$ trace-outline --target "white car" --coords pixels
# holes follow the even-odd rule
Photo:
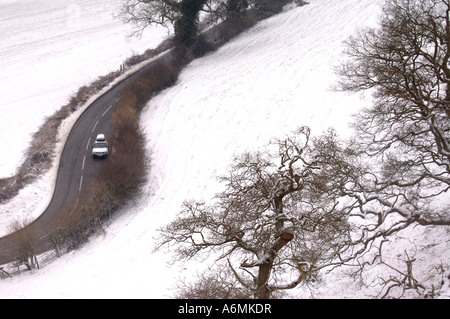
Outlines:
[[[104,134],[98,134],[92,148],[92,154],[93,158],[105,158],[108,156],[109,152],[109,148],[106,140]]]

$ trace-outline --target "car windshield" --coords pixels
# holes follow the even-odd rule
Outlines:
[[[98,142],[94,143],[94,148],[107,148],[107,144],[104,142]]]

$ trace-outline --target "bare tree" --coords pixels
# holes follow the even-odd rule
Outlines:
[[[11,253],[15,261],[15,264],[18,268],[22,265],[26,266],[27,270],[38,269],[40,268],[36,253],[36,245],[38,240],[37,235],[36,229],[30,225],[26,225],[26,222],[16,222],[12,227],[14,231],[14,235],[11,240],[15,242],[15,247]]]
[[[357,173],[348,177],[352,181],[341,190],[355,200],[351,219],[354,224],[352,244],[355,248],[351,253],[338,255],[343,263],[380,247],[383,241],[411,225],[450,226],[448,191],[450,187],[450,49],[450,0],[421,1],[417,0],[386,0],[379,27],[364,29],[347,41],[347,52],[349,60],[339,68],[342,90],[358,92],[370,91],[375,99],[373,105],[364,109],[355,116],[355,137],[351,144],[352,162],[359,162]],[[382,258],[380,250],[373,258]]]
[[[379,29],[368,29],[349,39],[347,45],[350,62],[344,64],[340,71],[342,89],[353,91],[374,90],[375,105],[363,111],[358,117],[357,128],[361,142],[368,152],[379,153],[398,146],[423,157],[420,161],[416,160],[417,166],[423,166],[428,175],[449,184],[448,178],[450,154],[449,126],[450,108],[450,23],[449,19],[450,1],[444,0],[421,1],[417,0],[389,0],[384,8],[384,14]]]
[[[119,16],[124,22],[133,24],[135,28],[133,35],[140,35],[147,28],[151,26],[158,25],[165,26],[171,33],[177,25],[179,30],[182,25],[190,29],[197,25],[198,14],[201,12],[206,14],[216,21],[221,18],[225,17],[226,12],[225,3],[230,2],[235,2],[235,0],[145,0],[127,0],[122,6]],[[187,21],[185,19],[194,21]]]
[[[161,25],[167,28],[171,28],[180,15],[179,9],[181,1],[179,0],[126,0],[121,9],[121,11],[119,15],[125,23],[132,23],[136,28],[134,34],[137,35],[142,33],[147,27],[154,25]]]
[[[383,206],[391,206],[394,200],[397,204],[397,213],[405,218],[405,223],[417,222],[424,225],[450,225],[450,217],[448,213],[448,200],[442,208],[426,208],[431,200],[448,191],[450,186],[450,18],[450,0],[421,1],[417,0],[388,0],[383,9],[383,15],[378,29],[365,29],[347,42],[349,61],[340,68],[341,88],[352,91],[372,91],[374,98],[374,105],[363,110],[356,117],[355,125],[357,139],[354,144],[359,146],[358,152],[381,164],[377,174],[372,174],[370,192],[378,197],[377,201]],[[371,195],[360,198],[362,203],[371,200]],[[388,202],[383,204],[382,197]]]
[[[331,262],[335,256],[348,242],[349,225],[346,218],[348,211],[345,205],[340,205],[338,201],[341,194],[339,187],[345,182],[347,166],[337,157],[339,147],[335,135],[330,132],[312,143],[309,128],[303,127],[292,137],[276,141],[270,145],[274,150],[265,152],[247,153],[235,159],[228,175],[221,178],[225,185],[225,190],[214,197],[213,204],[209,205],[194,201],[185,202],[183,209],[174,221],[161,230],[162,237],[161,244],[176,244],[177,259],[190,258],[204,251],[209,253],[216,252],[219,260],[225,261],[238,281],[258,298],[269,298],[274,291],[291,289],[306,281],[312,273]],[[240,270],[234,265],[238,260],[240,264]]]
[[[450,74],[449,70],[450,24],[450,0],[387,0],[379,28],[364,29],[347,41],[349,60],[340,68],[341,88],[350,91],[371,91],[374,95],[374,105],[361,111],[355,118],[355,139],[347,146],[341,145],[333,131],[313,140],[308,128],[302,128],[293,136],[275,142],[267,152],[248,153],[235,159],[228,175],[222,178],[226,188],[209,205],[196,201],[186,202],[178,218],[162,230],[162,244],[176,244],[177,258],[190,258],[202,252],[217,253],[218,259],[225,262],[240,283],[260,298],[268,298],[275,291],[293,288],[306,281],[317,270],[352,263],[362,273],[365,264],[381,260],[382,243],[402,230],[414,225],[450,226],[449,205],[447,194],[450,187]],[[359,257],[371,257],[370,261]]]

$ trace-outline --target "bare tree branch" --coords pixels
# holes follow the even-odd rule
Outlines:
[[[269,298],[274,290],[288,289],[304,280],[303,268],[299,268],[300,260],[312,264],[319,268],[333,259],[335,253],[347,240],[349,227],[345,215],[349,213],[338,204],[340,180],[346,178],[341,167],[346,167],[337,156],[328,154],[331,146],[337,155],[336,136],[325,135],[311,143],[309,128],[303,127],[286,139],[273,141],[269,151],[244,154],[236,157],[227,175],[221,178],[225,189],[215,197],[215,204],[209,206],[194,201],[186,203],[178,218],[161,230],[162,237],[161,244],[176,244],[176,253],[179,259],[190,258],[203,251],[210,253],[217,252],[220,259],[226,257],[230,268],[238,281],[253,291],[258,298]],[[283,279],[288,273],[301,271],[299,278],[288,284],[278,284],[278,275]],[[251,279],[247,280],[232,267],[231,260],[235,261],[240,260],[240,266]]]

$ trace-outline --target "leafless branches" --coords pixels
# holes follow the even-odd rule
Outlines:
[[[122,6],[118,15],[125,23],[129,23],[135,26],[132,36],[139,36],[147,28],[151,26],[160,25],[172,31],[175,24],[182,16],[183,9],[182,11],[183,0],[127,0]],[[225,14],[224,6],[225,0],[208,0],[204,2],[200,11],[209,15],[210,19],[217,21],[219,18],[223,18]]]
[[[349,61],[340,68],[341,89],[351,91],[372,91],[376,102],[356,115],[354,139],[347,144],[341,142],[332,130],[317,138],[312,138],[308,128],[302,127],[291,136],[273,142],[266,152],[249,152],[235,158],[228,175],[221,177],[225,189],[215,197],[211,205],[194,201],[186,202],[178,218],[162,230],[162,244],[175,244],[178,258],[190,258],[202,252],[217,253],[219,260],[225,260],[238,282],[260,298],[270,297],[273,291],[293,288],[304,282],[320,269],[352,264],[359,273],[369,264],[382,261],[381,249],[383,242],[399,232],[414,225],[437,226],[450,224],[448,193],[450,186],[450,52],[450,1],[388,0],[383,9],[383,16],[379,28],[362,30],[347,42]],[[403,273],[407,282],[400,281],[403,287],[414,286],[412,271],[413,259],[407,259],[408,271]],[[385,287],[398,284],[395,278],[386,281]]]
[[[119,15],[125,23],[132,23],[136,28],[133,35],[137,35],[142,34],[143,31],[150,26],[155,25],[161,25],[167,28],[171,27],[180,16],[179,9],[181,1],[179,0],[127,0],[122,7]]]
[[[268,298],[273,291],[293,288],[303,282],[312,271],[314,267],[319,268],[334,258],[335,253],[347,239],[348,226],[345,216],[346,210],[339,206],[337,199],[339,191],[334,187],[341,184],[338,179],[345,178],[337,169],[340,165],[336,156],[331,162],[326,150],[318,150],[325,145],[333,142],[333,137],[327,136],[311,142],[309,128],[303,127],[292,136],[272,143],[274,153],[247,153],[236,158],[227,176],[221,177],[226,189],[215,197],[215,204],[209,205],[193,201],[185,203],[183,209],[177,219],[161,230],[162,238],[161,244],[175,244],[178,259],[190,258],[204,251],[217,253],[219,260],[227,260],[238,281],[253,292],[259,298]],[[241,260],[240,265],[241,275],[232,265],[232,261]],[[296,278],[286,283],[280,283],[294,272],[298,274]],[[241,277],[250,275],[250,280]]]
[[[375,104],[359,113],[356,117],[355,126],[356,134],[353,151],[373,162],[380,163],[378,167],[371,169],[372,173],[364,175],[368,181],[360,180],[358,187],[360,194],[356,196],[361,206],[361,215],[373,214],[376,205],[385,211],[376,215],[383,220],[393,213],[403,217],[405,224],[415,222],[425,225],[449,225],[448,206],[441,211],[428,205],[431,198],[436,198],[448,191],[450,186],[450,74],[449,70],[450,46],[450,23],[449,18],[450,2],[446,0],[421,1],[413,0],[389,0],[385,5],[379,29],[368,29],[349,39],[347,45],[347,53],[351,60],[340,68],[341,86],[344,90],[357,91],[371,90],[374,94]]]

